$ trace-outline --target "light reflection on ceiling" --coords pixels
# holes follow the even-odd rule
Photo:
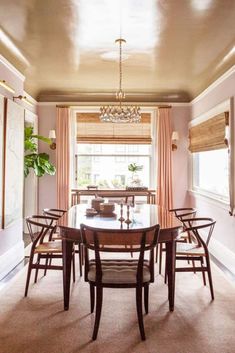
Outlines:
[[[21,61],[26,65],[29,66],[30,64],[29,62],[18,48],[10,38],[4,32],[0,27],[0,43],[1,43],[5,46]]]
[[[156,0],[141,1],[135,0],[104,0],[99,2],[99,6],[96,7],[92,1],[80,0],[79,5],[79,34],[78,41],[81,51],[90,51],[103,52],[112,51],[115,47],[115,40],[121,36],[126,39],[128,45],[126,50],[135,53],[149,53],[154,49],[159,39],[159,35],[160,29],[163,30],[163,22],[160,27],[161,14],[156,10]]]
[[[118,47],[115,41],[121,35],[128,41],[123,48],[123,69],[124,75],[123,86],[128,100],[145,101],[173,101],[184,102],[189,101],[204,90],[210,84],[235,64],[235,1],[229,0],[61,0],[0,0],[0,53],[26,76],[25,89],[35,98],[42,100],[80,101],[108,101],[115,100],[115,93],[118,82]]]

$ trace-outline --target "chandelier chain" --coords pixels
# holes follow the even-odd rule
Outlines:
[[[119,63],[120,75],[119,90],[121,93],[122,91],[122,40],[120,40],[119,45],[120,46],[119,51]]]
[[[121,37],[114,42],[119,43],[119,91],[116,92],[116,98],[120,105],[109,105],[100,107],[100,118],[102,122],[123,123],[139,123],[141,120],[141,116],[140,107],[136,105],[123,105],[123,99],[125,99],[125,94],[122,90],[123,71],[122,68],[122,44],[127,41]]]

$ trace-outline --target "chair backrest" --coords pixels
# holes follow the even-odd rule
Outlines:
[[[42,243],[44,240],[45,236],[48,236],[49,240],[51,238],[53,233],[54,233],[56,225],[58,218],[50,216],[34,215],[26,218],[26,222],[29,232],[30,237],[33,244],[32,247],[35,247],[38,243]],[[35,234],[34,228],[36,227],[37,228],[37,232]]]
[[[58,219],[63,216],[66,212],[65,210],[59,209],[54,209],[44,208],[43,210],[43,214],[45,215],[54,217]]]
[[[192,234],[197,241],[198,245],[199,246],[203,246],[204,249],[207,253],[207,248],[213,232],[216,221],[211,218],[207,218],[199,217],[198,218],[194,217],[195,218],[185,218],[184,217],[183,222],[185,229],[185,231]]]
[[[83,243],[85,247],[85,279],[86,281],[89,264],[89,254],[88,249],[93,250],[95,254],[96,272],[97,278],[101,280],[102,276],[102,266],[100,254],[102,252],[128,253],[131,252],[139,253],[138,264],[138,270],[139,276],[142,276],[143,270],[144,256],[146,251],[150,250],[150,267],[151,279],[153,282],[154,264],[154,248],[157,244],[159,236],[160,225],[156,225],[142,230],[111,230],[94,228],[81,224],[81,232]]]
[[[187,208],[177,208],[168,210],[171,212],[174,212],[175,216],[181,221],[183,221],[184,218],[194,218],[196,216],[197,210],[198,209],[194,208],[189,207]]]

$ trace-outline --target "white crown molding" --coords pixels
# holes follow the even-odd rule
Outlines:
[[[29,101],[30,100],[36,107],[38,105],[38,101],[36,100],[30,95],[25,91],[23,91],[23,95],[25,95]]]
[[[5,58],[0,54],[0,63],[1,63],[5,66],[14,74],[22,81],[24,82],[25,80],[25,76],[18,70]]]
[[[98,102],[100,103],[94,102],[62,102],[64,101],[58,102],[59,101],[55,102],[37,102],[38,107],[39,106],[51,106],[60,105],[64,106],[68,105],[72,108],[87,107],[91,108],[92,107],[99,107],[103,105],[115,105],[115,102],[111,102],[107,103],[107,101],[105,102]],[[192,103],[188,102],[181,102],[183,103],[177,102],[156,102],[152,103],[146,102],[129,102],[126,104],[138,105],[142,107],[151,108],[157,107],[159,105],[169,106],[176,107],[190,107]]]
[[[209,93],[215,89],[216,87],[222,83],[232,75],[235,73],[235,65],[234,65],[221,76],[210,85],[202,92],[190,102],[190,105],[192,105],[199,101],[203,98]]]
[[[228,99],[217,105],[208,111],[196,117],[192,120],[189,122],[188,126],[191,127],[203,122],[214,116],[215,116],[226,111],[230,111],[230,99]]]

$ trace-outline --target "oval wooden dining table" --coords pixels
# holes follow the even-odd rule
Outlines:
[[[143,204],[139,204],[129,208],[129,218],[127,213],[127,206],[123,205],[123,217],[126,220],[121,222],[120,219],[121,205],[115,205],[115,212],[111,215],[106,215],[98,214],[94,216],[86,216],[86,209],[88,206],[84,204],[80,204],[72,207],[61,218],[59,222],[60,232],[62,237],[63,257],[63,284],[64,306],[64,310],[69,310],[71,271],[72,251],[74,242],[82,242],[80,231],[80,225],[83,224],[97,228],[110,229],[133,229],[140,230],[158,224],[160,225],[160,230],[159,243],[166,243],[166,268],[168,279],[168,290],[169,310],[174,311],[175,281],[175,250],[176,242],[182,223],[175,217],[173,213],[156,205]],[[130,219],[126,223],[127,218]]]

